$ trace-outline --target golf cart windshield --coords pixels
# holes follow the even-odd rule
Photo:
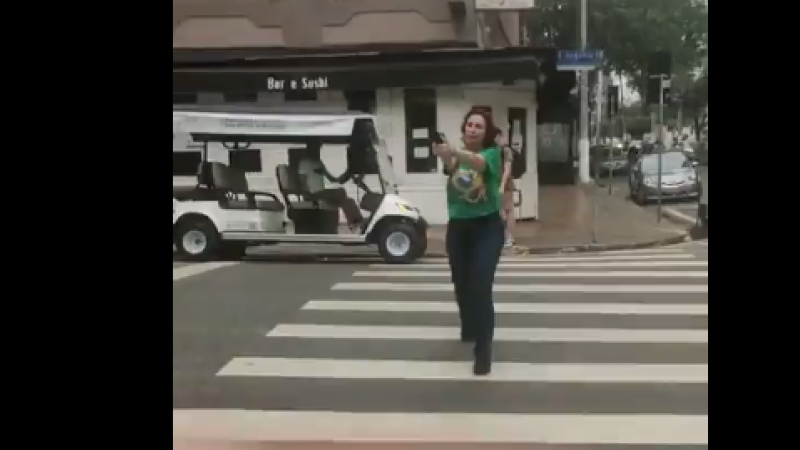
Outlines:
[[[329,114],[297,112],[266,113],[262,111],[241,111],[234,113],[227,107],[228,112],[183,110],[173,109],[173,132],[190,134],[193,141],[206,144],[210,142],[222,143],[224,147],[231,150],[244,149],[255,143],[282,144],[322,144],[338,144],[347,146],[348,171],[352,173],[355,181],[367,175],[377,175],[380,179],[381,190],[385,193],[396,193],[396,185],[392,165],[386,147],[377,135],[374,117],[367,114],[345,113]]]

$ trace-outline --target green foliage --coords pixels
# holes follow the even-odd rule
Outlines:
[[[682,92],[685,92],[684,103],[687,107],[694,109],[701,109],[708,105],[708,71],[706,66],[699,78],[691,81]]]
[[[649,117],[639,116],[635,116],[630,118],[626,119],[626,132],[628,133],[636,139],[642,139],[643,135],[651,131],[651,122]]]
[[[675,73],[694,69],[700,66],[703,56],[707,56],[708,40],[708,10],[707,1],[695,0],[588,0],[588,47],[604,49],[606,58],[606,70],[624,74],[631,77],[636,87],[643,87],[648,55],[653,51],[667,50],[672,53]],[[530,15],[529,29],[533,46],[554,46],[562,49],[579,48],[579,0],[540,0]]]

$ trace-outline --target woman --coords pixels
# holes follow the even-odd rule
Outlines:
[[[492,344],[495,321],[492,293],[495,273],[501,255],[504,237],[504,226],[500,214],[500,204],[501,154],[495,143],[497,130],[489,113],[472,109],[465,117],[461,127],[463,148],[456,148],[446,143],[436,145],[433,150],[441,159],[449,174],[447,188],[448,222],[446,245],[453,283],[461,321],[461,341],[474,343],[474,362],[473,371],[475,375],[487,375],[491,372]]]
[[[514,244],[513,233],[515,225],[514,202],[514,193],[515,187],[512,173],[513,167],[514,152],[502,135],[498,133],[496,142],[502,153],[502,172],[499,192],[501,195],[501,216],[505,224],[505,239],[504,248],[512,248]]]

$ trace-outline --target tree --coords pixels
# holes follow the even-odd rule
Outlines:
[[[644,85],[648,53],[659,50],[669,50],[672,54],[675,73],[700,67],[703,57],[707,55],[708,29],[708,1],[698,0],[588,0],[588,47],[604,49],[606,62],[604,69],[627,75],[640,90]],[[540,0],[531,15],[528,25],[532,44],[539,46],[554,46],[561,49],[579,48],[579,0]]]
[[[683,106],[693,121],[694,129],[697,138],[699,139],[702,130],[708,126],[708,116],[707,112],[708,104],[708,67],[706,62],[699,77],[695,79],[685,92],[683,100]]]

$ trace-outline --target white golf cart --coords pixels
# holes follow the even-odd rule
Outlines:
[[[188,133],[195,143],[203,143],[203,157],[198,172],[197,185],[186,187],[173,186],[173,243],[182,257],[195,261],[242,258],[248,246],[287,243],[304,243],[350,245],[376,245],[381,257],[388,263],[410,263],[424,255],[427,247],[427,224],[416,207],[398,196],[391,160],[375,129],[374,116],[357,113],[317,113],[295,112],[288,113],[242,112],[224,112],[180,110],[173,108],[173,133]],[[278,164],[275,170],[280,195],[250,189],[245,173],[218,162],[208,162],[208,146],[210,142],[221,143],[232,152],[257,143],[282,144],[297,144],[318,143],[327,155],[325,144],[340,144],[333,146],[346,158],[341,148],[348,146],[348,170],[353,172],[351,179],[363,193],[357,204],[365,216],[359,229],[341,232],[339,209],[318,200],[307,191],[290,164]],[[379,178],[380,192],[373,192],[364,181],[365,175],[375,175]]]

